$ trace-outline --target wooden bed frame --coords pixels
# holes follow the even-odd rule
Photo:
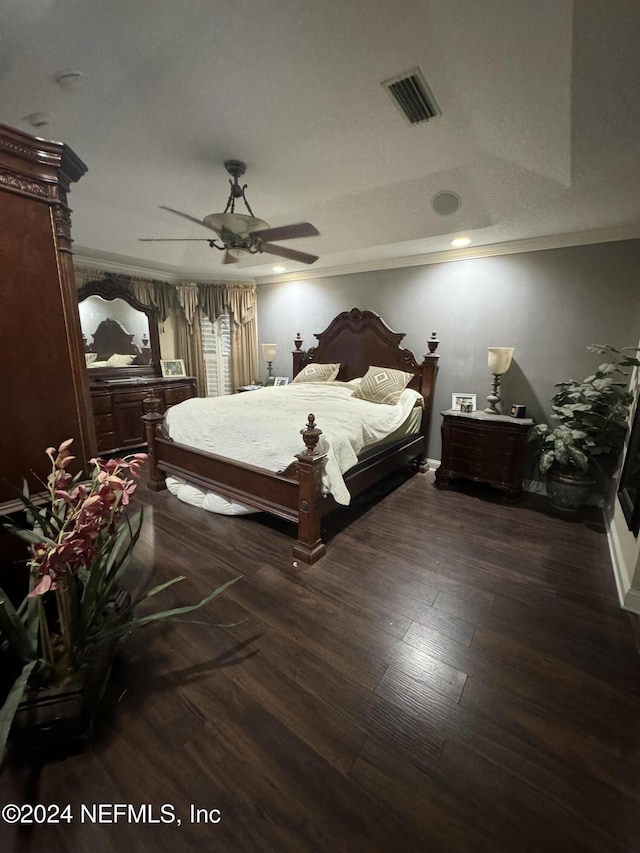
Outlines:
[[[325,455],[315,451],[321,432],[316,425],[314,414],[310,414],[307,425],[301,431],[304,447],[284,472],[278,473],[195,449],[173,441],[163,427],[163,415],[158,413],[155,397],[146,399],[147,414],[143,416],[149,450],[149,488],[156,491],[166,488],[165,477],[169,475],[180,477],[194,484],[296,524],[298,528],[298,538],[293,550],[294,557],[311,565],[324,555],[326,547],[321,538],[321,519],[338,506],[332,497],[321,494],[321,479]],[[309,363],[341,363],[338,380],[347,381],[364,375],[370,365],[399,369],[415,375],[408,385],[421,393],[424,403],[420,432],[366,454],[363,460],[343,475],[350,494],[354,496],[400,468],[413,465],[417,470],[426,471],[427,442],[439,356],[435,352],[438,342],[434,331],[428,345],[429,351],[419,364],[411,351],[399,346],[405,334],[393,332],[375,312],[356,309],[338,315],[322,333],[316,335],[319,344],[305,352],[298,333],[293,354],[293,376]]]

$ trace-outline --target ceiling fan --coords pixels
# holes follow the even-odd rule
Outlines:
[[[245,254],[265,253],[312,265],[319,257],[272,243],[271,240],[284,240],[304,237],[319,236],[318,230],[312,224],[305,222],[271,228],[267,222],[254,216],[245,194],[246,184],[241,186],[237,180],[246,172],[246,164],[238,160],[227,160],[224,164],[227,171],[232,177],[229,181],[231,189],[224,212],[206,215],[202,220],[187,213],[162,205],[161,208],[215,232],[219,239],[209,238],[139,238],[140,241],[158,242],[175,241],[207,241],[210,247],[225,251],[223,264],[235,263]],[[242,198],[249,215],[235,212],[235,201]]]

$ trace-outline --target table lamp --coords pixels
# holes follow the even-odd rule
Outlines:
[[[488,407],[483,411],[489,414],[500,415],[499,405],[501,401],[499,394],[500,380],[500,376],[507,372],[511,364],[514,347],[488,347],[488,363],[489,369],[493,375],[492,388],[492,393],[487,396]]]
[[[267,362],[268,372],[266,385],[273,385],[274,379],[272,369],[272,364],[275,359],[277,350],[277,344],[273,343],[262,343],[261,345],[263,358]]]

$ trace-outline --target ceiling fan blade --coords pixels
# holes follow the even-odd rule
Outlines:
[[[205,224],[202,220],[183,212],[166,206],[161,205],[160,208],[172,213],[197,224],[210,230],[216,230]]]
[[[226,251],[224,255],[222,263],[224,264],[228,264],[237,263],[238,259],[232,255],[231,255],[229,251]]]
[[[183,242],[184,241],[211,242],[210,238],[138,238],[138,241],[155,242],[179,241]]]
[[[299,238],[304,237],[319,236],[319,232],[312,224],[305,222],[294,224],[264,229],[252,232],[252,237],[258,237],[266,241]]]
[[[298,261],[302,263],[311,264],[318,260],[318,256],[316,256],[298,251],[285,247],[280,246],[269,243],[264,243],[261,247],[261,251],[270,254],[287,258],[294,261]]]

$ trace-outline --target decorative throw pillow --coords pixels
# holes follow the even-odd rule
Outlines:
[[[397,404],[401,394],[413,377],[413,374],[390,368],[371,366],[352,395],[354,397],[372,402],[393,405]]]
[[[87,367],[88,366],[94,363],[97,359],[97,353],[95,352],[85,352],[85,358]]]
[[[313,363],[304,367],[293,380],[293,382],[318,382],[333,381],[337,377],[340,367],[340,363],[329,364]]]
[[[125,354],[115,353],[108,359],[108,363],[110,366],[121,367],[130,365],[136,357],[135,354]]]

